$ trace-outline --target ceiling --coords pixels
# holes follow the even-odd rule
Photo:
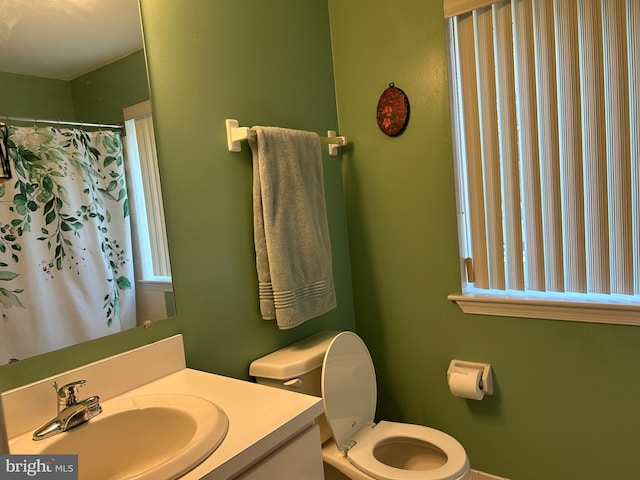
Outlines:
[[[0,71],[65,80],[69,80],[119,59],[142,48],[142,38],[138,6],[138,0],[0,0]]]

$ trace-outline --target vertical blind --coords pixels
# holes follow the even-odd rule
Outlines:
[[[135,127],[138,146],[147,219],[150,227],[148,230],[150,243],[152,268],[155,276],[171,277],[171,273],[162,196],[160,179],[158,170],[157,155],[153,122],[151,115],[135,118]]]
[[[147,100],[124,108],[123,112],[128,136],[132,137],[128,154],[132,179],[133,191],[129,194],[133,200],[135,215],[139,223],[136,230],[142,258],[141,260],[144,280],[153,277],[171,277],[171,271],[161,186],[151,106],[151,102]]]
[[[513,0],[498,2],[475,0],[447,0],[444,5],[448,28],[456,157],[459,162],[462,222],[466,227],[463,256],[472,257],[475,289],[638,295],[640,291],[640,0]]]

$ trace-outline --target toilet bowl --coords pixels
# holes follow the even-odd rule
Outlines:
[[[368,349],[360,337],[351,332],[323,332],[252,362],[249,373],[260,383],[291,389],[299,389],[304,393],[322,395],[328,432],[323,438],[323,457],[327,478],[336,478],[335,474],[351,479],[403,480],[470,480],[469,460],[462,445],[452,437],[435,429],[418,425],[384,421],[374,423],[377,395],[375,371]],[[326,420],[322,418],[318,420],[322,427]]]

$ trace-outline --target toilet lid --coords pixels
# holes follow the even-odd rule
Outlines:
[[[360,337],[353,333],[346,331],[337,335],[329,345],[324,358],[322,373],[322,396],[324,404],[324,411],[339,450],[346,450],[349,441],[360,429],[373,421],[375,413],[377,396],[375,371],[368,349]]]

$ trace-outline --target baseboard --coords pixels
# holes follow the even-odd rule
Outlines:
[[[471,470],[471,480],[510,480],[505,477],[498,476],[475,470]]]

